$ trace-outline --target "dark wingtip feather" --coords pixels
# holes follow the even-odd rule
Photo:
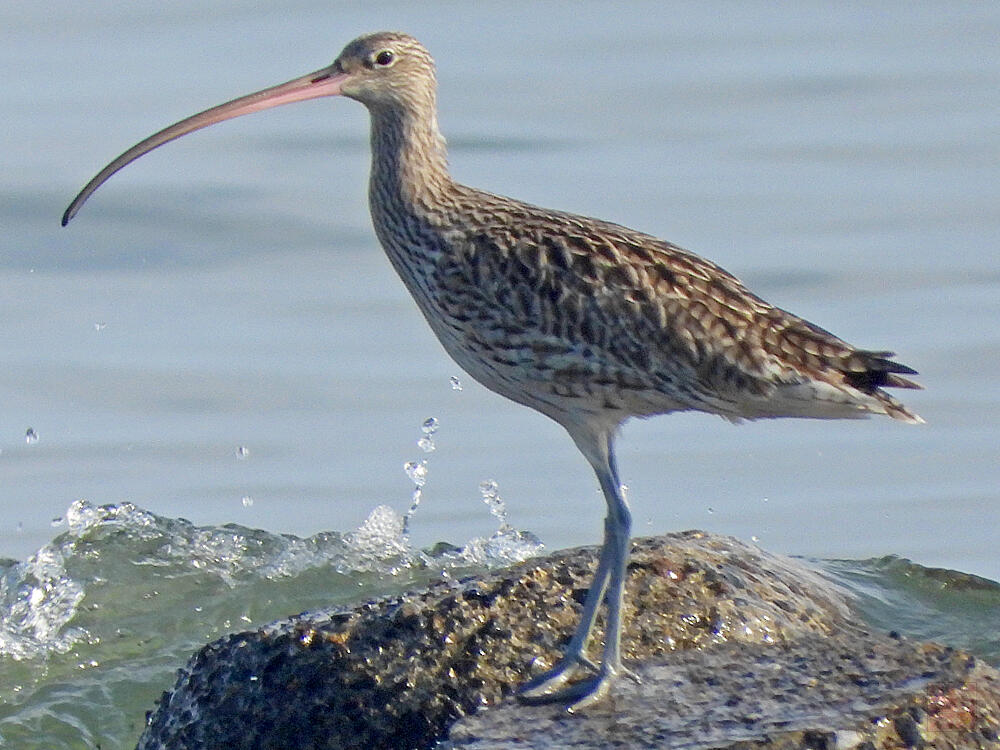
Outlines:
[[[846,383],[866,393],[874,393],[878,388],[887,387],[894,387],[910,389],[922,389],[922,386],[899,375],[918,375],[917,371],[907,366],[889,359],[894,356],[894,352],[884,351],[857,351],[855,354],[857,366],[848,371],[844,371],[844,379]]]

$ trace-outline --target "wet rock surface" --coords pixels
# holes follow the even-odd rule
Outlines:
[[[812,749],[959,748],[1000,747],[997,738],[1000,685],[996,671],[953,649],[859,633],[853,637],[807,638],[762,650],[743,644],[730,644],[644,665],[638,671],[643,684],[622,681],[609,700],[578,717],[550,708],[504,705],[461,721],[450,729],[450,750],[506,750],[510,748],[808,748]]]
[[[553,664],[576,624],[596,558],[596,548],[574,548],[477,578],[431,585],[428,589],[347,609],[308,613],[250,632],[231,635],[205,647],[181,670],[175,687],[160,700],[139,743],[140,750],[202,748],[425,748],[449,737],[447,747],[480,750],[507,748],[705,747],[844,748],[1000,748],[1000,677],[996,671],[960,651],[868,631],[851,611],[847,594],[806,566],[727,537],[690,532],[634,541],[626,595],[624,657],[643,677],[642,685],[621,679],[605,703],[575,717],[554,706],[521,706],[511,696],[517,685]]]

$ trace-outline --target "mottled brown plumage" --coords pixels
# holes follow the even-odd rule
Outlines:
[[[546,412],[559,410],[558,399],[585,400],[586,404],[561,404],[567,410],[621,410],[638,417],[682,409],[705,410],[733,419],[779,416],[862,416],[867,412],[884,412],[904,420],[917,418],[880,388],[884,386],[917,387],[897,375],[914,371],[888,360],[889,353],[860,351],[820,328],[761,300],[725,271],[673,245],[614,224],[557,213],[453,185],[454,207],[442,220],[449,234],[449,251],[422,260],[418,267],[406,265],[409,229],[394,235],[393,225],[380,228],[379,233],[426,314],[458,335],[449,343],[489,362],[499,378],[516,381],[515,392],[499,388],[505,395]],[[476,224],[464,221],[474,211]],[[448,350],[459,360],[464,353]]]
[[[681,410],[701,410],[733,420],[779,417],[850,418],[880,413],[908,422],[922,421],[883,389],[920,387],[904,377],[915,371],[891,360],[891,352],[858,350],[832,334],[757,297],[725,270],[672,244],[616,224],[538,207],[455,183],[450,176],[436,115],[434,63],[424,46],[406,34],[383,32],[353,40],[328,68],[203,112],[155,134],[127,151],[94,177],[65,212],[64,225],[108,176],[154,147],[214,122],[280,104],[321,96],[342,95],[361,101],[371,113],[372,164],[370,205],[375,231],[385,251],[445,349],[471,375],[492,390],[546,414],[565,427],[595,471],[609,507],[601,556],[578,628],[561,662],[521,691],[526,700],[567,700],[577,709],[603,697],[616,674],[626,673],[620,658],[621,609],[631,521],[615,466],[613,439],[624,420]],[[594,665],[584,653],[602,602],[608,609],[602,661]],[[580,667],[594,674],[567,686]]]

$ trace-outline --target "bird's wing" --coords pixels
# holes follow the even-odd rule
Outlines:
[[[472,298],[462,299],[464,313],[478,319],[471,329],[493,332],[494,338],[532,349],[530,356],[548,355],[554,362],[565,363],[567,378],[575,371],[592,380],[603,375],[636,379],[638,387],[675,387],[698,394],[748,393],[764,398],[777,387],[817,381],[874,395],[883,387],[920,387],[902,376],[915,371],[890,359],[891,353],[859,350],[827,331],[754,295],[731,273],[681,248],[622,226],[570,214],[547,211],[505,200],[495,221],[481,219],[464,234],[463,255],[442,269],[445,286]]]

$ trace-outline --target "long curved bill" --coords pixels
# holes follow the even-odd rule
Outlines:
[[[181,136],[221,121],[285,104],[321,97],[340,95],[342,82],[347,78],[347,74],[339,72],[331,66],[273,87],[229,101],[183,120],[156,133],[130,148],[102,169],[80,192],[66,209],[61,222],[64,227],[73,218],[87,199],[110,177],[128,164],[150,151]]]

